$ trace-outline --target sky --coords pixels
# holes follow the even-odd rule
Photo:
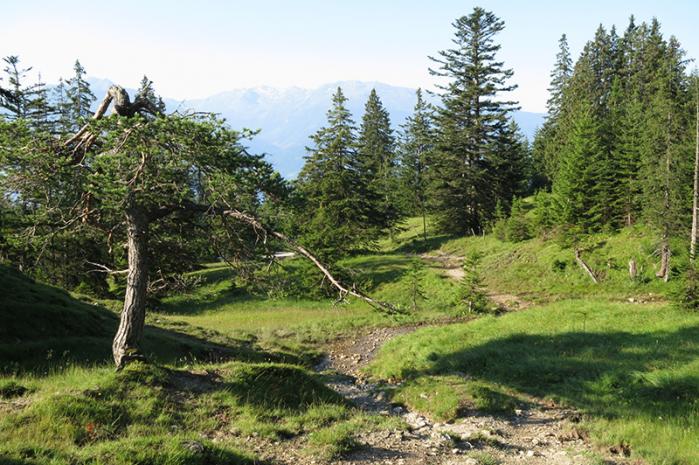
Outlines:
[[[668,1],[546,1],[482,0],[478,2],[443,0],[420,1],[402,0],[234,0],[121,0],[117,1],[43,0],[1,0],[0,56],[19,55],[25,65],[41,72],[43,80],[50,83],[70,74],[77,57],[92,77],[107,78],[126,87],[136,87],[144,73],[155,82],[157,91],[165,96],[180,99],[201,98],[232,89],[263,86],[312,88],[322,84],[343,80],[377,81],[399,86],[431,88],[435,80],[428,74],[429,56],[451,46],[453,19],[470,13],[475,5],[488,9],[504,20],[506,29],[495,38],[503,46],[499,56],[515,73],[513,81],[520,87],[513,94],[525,111],[544,112],[549,78],[560,35],[566,32],[575,58],[600,23],[624,31],[631,13],[640,21],[658,17],[666,35],[676,35],[690,59],[699,55],[699,4],[696,0]]]

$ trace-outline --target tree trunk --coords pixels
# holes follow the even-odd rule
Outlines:
[[[670,255],[669,240],[667,228],[665,228],[661,244],[661,261],[660,270],[656,273],[656,277],[662,278],[664,282],[669,282],[670,260]]]
[[[630,279],[635,280],[637,276],[637,265],[635,259],[631,259],[629,262],[629,275]]]
[[[695,154],[694,175],[693,198],[692,223],[690,245],[690,260],[694,262],[696,255],[696,248],[699,225],[699,141],[699,77],[697,77],[696,115],[695,113],[696,125]]]
[[[663,191],[664,200],[663,205],[663,229],[661,245],[661,264],[660,269],[655,277],[662,278],[664,282],[668,282],[670,269],[670,249],[669,245],[670,229],[670,186],[671,170],[672,166],[670,150],[669,133],[671,126],[671,116],[669,113],[668,118],[668,139],[665,156],[665,183]]]
[[[423,204],[421,209],[422,211],[423,232],[423,236],[425,244],[427,244],[428,236],[427,237],[426,217],[426,213],[424,205]]]
[[[136,208],[131,208],[126,211],[127,238],[128,254],[128,269],[126,289],[123,310],[121,314],[119,327],[113,342],[113,356],[117,369],[122,369],[124,365],[130,361],[144,358],[139,349],[144,327],[148,276],[148,259],[147,255],[148,239],[148,219],[145,212]]]

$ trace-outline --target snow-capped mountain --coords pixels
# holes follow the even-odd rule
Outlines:
[[[260,129],[260,133],[248,144],[252,152],[267,154],[269,160],[285,177],[295,177],[303,164],[303,158],[306,153],[305,147],[309,144],[309,136],[322,126],[334,92],[339,85],[348,99],[348,106],[358,125],[364,110],[364,105],[372,88],[375,88],[384,105],[390,113],[393,126],[397,129],[412,112],[415,102],[415,89],[395,86],[377,82],[351,81],[342,81],[323,85],[314,89],[261,87],[234,90],[216,94],[206,98],[182,101],[165,99],[168,109],[172,110],[176,108],[215,112],[224,117],[232,128]],[[535,130],[543,120],[542,114],[519,111],[514,118],[531,141]],[[96,96],[101,97],[110,85],[110,81],[92,79],[90,83]]]

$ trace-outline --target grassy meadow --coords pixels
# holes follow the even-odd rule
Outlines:
[[[224,264],[212,263],[193,273],[201,282],[193,290],[161,299],[149,311],[144,346],[154,364],[138,364],[114,374],[109,353],[120,303],[72,294],[32,280],[7,268],[0,268],[7,289],[0,298],[0,316],[9,323],[0,329],[0,464],[114,464],[255,463],[251,442],[268,446],[293,441],[310,456],[324,461],[357,447],[356,432],[385,426],[393,420],[364,414],[325,387],[311,368],[323,352],[323,343],[365,328],[444,320],[462,314],[456,307],[458,284],[432,257],[461,257],[475,251],[481,256],[479,270],[489,292],[515,294],[530,305],[525,310],[481,316],[474,321],[426,328],[388,342],[366,373],[385,385],[393,400],[440,421],[451,421],[473,409],[505,415],[536,398],[579,409],[585,416],[581,425],[602,448],[627,442],[635,455],[654,465],[693,465],[699,462],[699,315],[676,309],[668,300],[677,285],[662,286],[654,277],[654,237],[641,227],[589,238],[581,247],[584,258],[600,276],[597,286],[575,263],[572,245],[558,240],[537,238],[511,244],[491,235],[457,239],[441,236],[421,237],[421,221],[412,218],[394,238],[382,240],[377,250],[344,260],[343,268],[353,270],[371,295],[403,306],[406,315],[386,316],[357,301],[335,302],[331,299],[281,292],[277,295],[244,288]],[[299,261],[291,258],[268,276],[286,283],[301,280]],[[419,284],[423,292],[413,309],[414,278],[409,270],[420,261]],[[630,280],[626,266],[632,257],[638,263],[639,277]]]

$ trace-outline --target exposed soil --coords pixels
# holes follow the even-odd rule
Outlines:
[[[463,263],[464,257],[447,254],[422,254],[421,258],[426,261],[442,270],[445,276],[458,281],[464,278],[465,273],[463,267]],[[525,309],[531,306],[532,304],[519,296],[512,294],[488,292],[488,298],[500,307],[509,311],[513,311]]]
[[[358,439],[364,446],[340,459],[334,460],[331,464],[387,464],[410,465],[424,464],[447,465],[479,465],[478,454],[486,454],[501,464],[564,465],[585,465],[595,463],[594,453],[600,454],[589,442],[586,433],[577,427],[581,417],[577,412],[535,399],[529,399],[529,407],[508,416],[495,416],[472,412],[452,423],[435,422],[416,412],[410,412],[401,406],[391,404],[383,392],[362,376],[361,369],[373,359],[381,346],[394,337],[412,332],[417,326],[375,329],[356,337],[336,341],[327,347],[327,357],[316,369],[336,375],[326,384],[367,412],[400,417],[408,426],[408,431],[394,430],[362,433]],[[607,457],[608,465],[629,463],[623,458]]]

